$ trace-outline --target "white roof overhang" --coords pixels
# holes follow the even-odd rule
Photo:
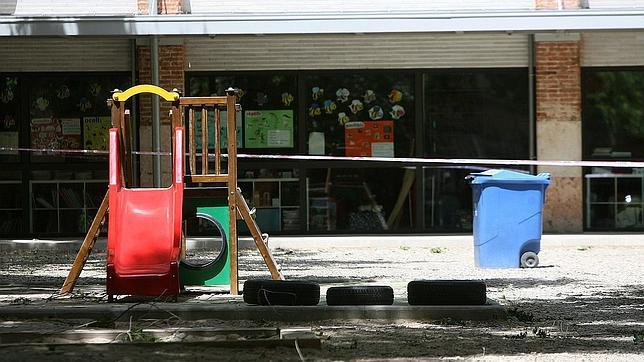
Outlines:
[[[417,12],[334,14],[323,15],[317,14],[277,15],[273,14],[219,15],[107,16],[75,17],[0,17],[0,36],[145,36],[150,35],[169,36],[278,34],[382,33],[430,32],[540,32],[563,31],[620,30],[644,29],[644,9],[621,11],[597,11],[593,10],[551,11],[484,12],[472,13],[425,13]]]

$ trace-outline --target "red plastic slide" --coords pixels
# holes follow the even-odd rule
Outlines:
[[[144,295],[149,296],[178,295],[180,290],[178,272],[182,233],[181,229],[183,192],[183,128],[179,127],[175,129],[173,160],[173,184],[167,188],[127,189],[122,184],[118,134],[116,128],[110,129],[109,176],[109,211],[107,273],[107,294],[110,300],[115,295]]]

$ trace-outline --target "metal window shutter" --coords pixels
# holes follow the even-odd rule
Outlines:
[[[581,66],[621,66],[644,65],[644,32],[591,32],[583,34],[581,56]]]
[[[528,35],[520,34],[508,35],[504,33],[448,34],[406,33],[408,34],[363,34],[248,36],[223,36],[192,38],[186,39],[187,51],[187,70],[214,70],[329,69],[431,68],[522,67],[528,66]]]
[[[0,69],[6,72],[77,71],[125,71],[130,70],[130,42],[126,39],[103,39],[85,38],[81,39],[21,38],[12,37],[0,39]]]

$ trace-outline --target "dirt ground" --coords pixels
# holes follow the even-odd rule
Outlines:
[[[321,284],[323,305],[325,290],[330,286],[364,284],[385,284],[394,287],[396,303],[406,304],[406,284],[413,279],[484,279],[488,288],[488,297],[508,307],[509,320],[476,322],[455,320],[386,322],[375,320],[327,320],[316,323],[292,323],[291,326],[311,327],[322,341],[322,349],[301,349],[302,357],[307,360],[381,360],[438,359],[570,361],[644,361],[644,235],[547,235],[543,238],[540,267],[533,269],[479,269],[474,266],[471,236],[427,236],[303,238],[294,237],[272,238],[270,246],[287,279],[315,280]],[[6,242],[0,245],[0,331],[21,330],[67,330],[89,322],[81,320],[13,321],[2,316],[2,307],[13,304],[53,305],[57,303],[74,304],[104,303],[105,254],[99,250],[91,255],[72,297],[63,299],[52,298],[67,274],[76,252],[74,247],[53,248],[26,244],[21,247]],[[301,360],[296,347],[227,349],[204,346],[165,345],[160,343],[126,344],[45,347],[33,345],[14,346],[0,345],[2,360],[116,360],[129,361],[149,359],[162,360],[190,358],[200,360]],[[163,324],[167,326],[288,327],[289,323],[261,321],[184,320],[171,318],[163,321],[134,321],[140,327]],[[258,251],[244,248],[240,254],[240,280],[270,277]],[[210,303],[231,297],[206,292],[183,303]],[[128,324],[119,322],[114,327],[129,328]]]

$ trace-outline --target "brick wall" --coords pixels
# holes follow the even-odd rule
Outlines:
[[[536,0],[534,5],[537,10],[555,10],[559,9],[559,0]],[[562,9],[577,9],[581,8],[581,0],[562,0],[561,5]]]
[[[184,84],[185,45],[159,45],[159,86],[167,90],[171,90],[175,87],[182,92]],[[147,46],[137,46],[138,68],[138,77],[137,84],[151,84],[150,57],[150,48]],[[150,98],[140,100],[140,116],[142,125],[150,125],[151,119]],[[169,103],[162,101],[162,114],[169,112]],[[163,118],[162,123],[169,123],[169,120]]]
[[[535,8],[539,10],[549,10],[558,9],[559,1],[555,0],[535,0]],[[581,8],[582,0],[562,0],[562,9],[577,9]]]
[[[157,0],[157,4],[158,14],[182,14],[182,0]],[[143,15],[149,13],[149,0],[138,0],[138,13]]]
[[[167,90],[177,89],[183,91],[184,81],[185,45],[159,45],[159,86]],[[152,151],[152,139],[151,124],[152,112],[151,108],[152,96],[143,95],[139,97],[140,136],[140,150],[147,151]],[[151,84],[150,57],[150,47],[140,45],[137,49],[138,65],[138,75],[137,84]],[[161,131],[160,146],[162,151],[170,151],[170,136],[171,120],[169,116],[170,103],[162,100],[160,110]],[[141,156],[141,186],[153,186],[153,159],[149,156]],[[170,157],[162,156],[162,185],[169,185],[171,178],[171,162]]]
[[[556,121],[570,121],[579,122],[581,118],[580,55],[580,45],[578,41],[562,41],[560,42],[537,42],[535,50],[536,58],[536,74],[537,78],[536,89],[538,100],[536,110],[538,119]]]
[[[580,42],[576,40],[565,40],[537,41],[535,46],[536,70],[536,107],[537,129],[537,156],[539,160],[581,160],[581,87],[580,64]],[[579,232],[583,230],[583,204],[581,167],[539,167],[539,172],[551,172],[552,182],[547,192],[544,214],[544,231]]]

